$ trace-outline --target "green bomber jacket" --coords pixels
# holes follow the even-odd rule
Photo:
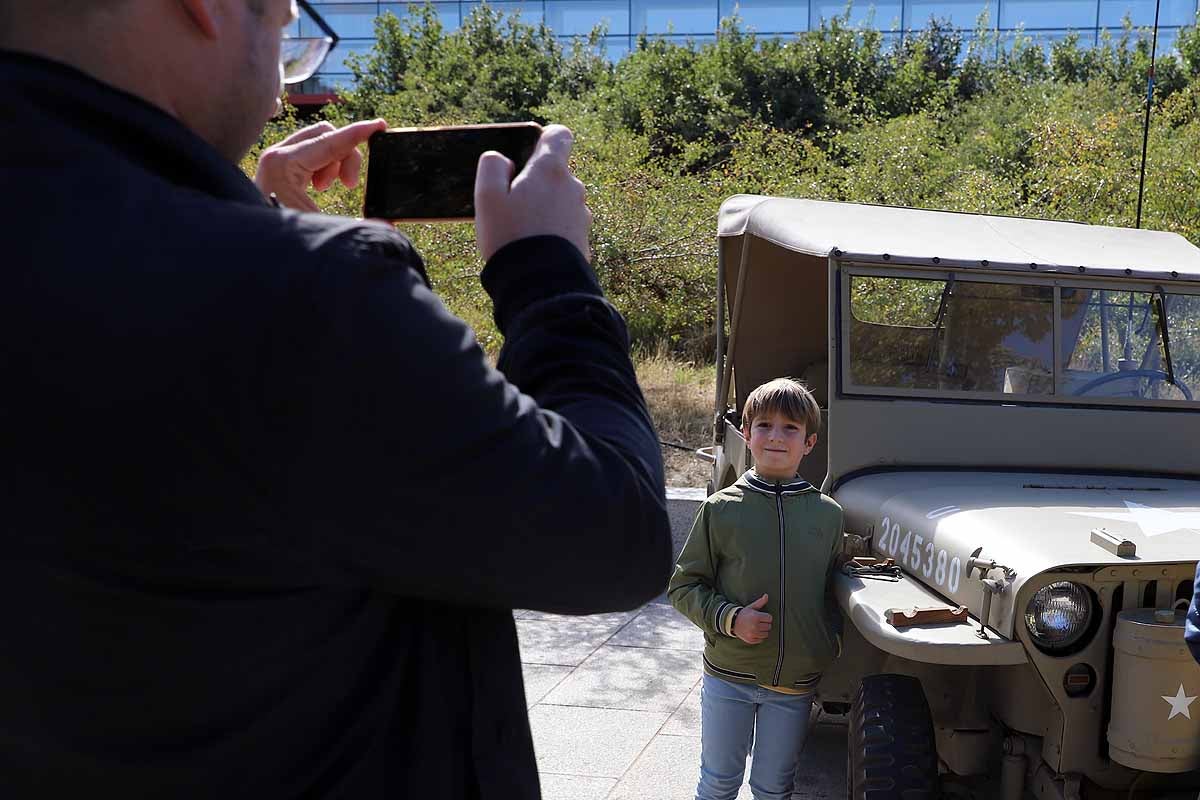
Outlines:
[[[834,627],[841,622],[836,606],[830,603],[826,585],[832,562],[842,545],[842,507],[804,480],[770,481],[749,470],[732,485],[710,496],[699,510],[667,588],[671,604],[705,632],[704,666],[709,674],[735,682],[802,691],[813,688],[840,648]],[[751,646],[731,634],[734,612],[765,594],[769,597],[763,611],[772,615],[772,627],[767,640]]]

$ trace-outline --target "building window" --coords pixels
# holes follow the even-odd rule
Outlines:
[[[722,19],[733,16],[735,12],[742,22],[741,29],[762,33],[792,33],[804,31],[809,28],[809,3],[805,0],[720,0],[720,15]]]
[[[1126,15],[1130,17],[1135,27],[1153,27],[1155,10],[1155,0],[1100,0],[1099,26],[1120,28]],[[1161,0],[1159,26],[1169,26],[1192,25],[1196,23],[1196,0]]]
[[[1091,29],[1096,28],[1097,8],[1096,0],[1004,0],[1000,5],[1000,17],[997,25],[1003,29],[1014,29],[1023,27],[1027,30],[1060,28]]]
[[[637,33],[645,32],[651,34],[711,34],[718,28],[718,8],[716,0],[632,0],[632,32]]]
[[[614,35],[630,34],[630,21],[629,4],[627,0],[548,0],[545,4],[545,17],[547,26],[560,36],[587,36],[595,26],[603,22],[607,24],[607,33]]]
[[[362,38],[375,36],[374,21],[380,9],[377,2],[352,3],[310,2],[314,9],[341,38]],[[312,26],[307,20],[301,19],[301,36],[321,35],[320,31],[305,29]]]
[[[487,3],[492,11],[500,14],[504,17],[519,16],[521,23],[535,26],[543,21],[543,2],[503,2]],[[462,7],[462,13],[464,20],[477,8],[482,4],[478,2],[463,2]]]

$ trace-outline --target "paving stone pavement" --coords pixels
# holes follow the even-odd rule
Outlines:
[[[699,772],[700,732],[699,689],[703,641],[701,632],[668,604],[653,601],[635,612],[569,617],[526,611],[514,611],[518,630],[528,706],[544,800],[692,800]],[[827,800],[844,797],[845,728],[838,718],[821,717],[811,732],[797,774],[797,790],[792,800]],[[743,786],[737,800],[753,800],[748,785]]]

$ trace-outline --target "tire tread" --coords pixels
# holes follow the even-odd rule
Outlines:
[[[847,784],[849,800],[935,800],[941,795],[937,755],[931,715],[919,680],[910,676],[883,674],[864,677],[851,708],[848,731]]]

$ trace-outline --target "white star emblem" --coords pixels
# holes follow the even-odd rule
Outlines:
[[[1198,696],[1186,696],[1181,682],[1176,696],[1161,696],[1163,700],[1170,704],[1171,710],[1167,720],[1173,719],[1176,715],[1182,715],[1191,720],[1189,708],[1190,704],[1196,700]]]
[[[1124,501],[1128,513],[1096,511],[1092,512],[1068,512],[1074,515],[1091,517],[1136,523],[1147,538],[1183,529],[1189,529],[1200,532],[1200,511],[1173,511],[1156,508],[1128,501]]]

